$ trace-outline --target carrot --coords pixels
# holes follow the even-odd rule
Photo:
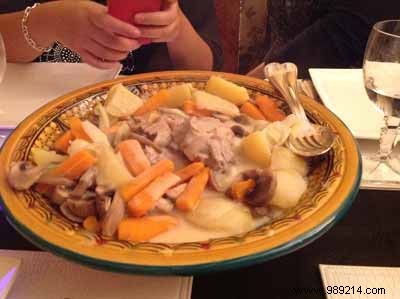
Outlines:
[[[204,163],[200,162],[194,162],[183,168],[175,172],[176,175],[180,177],[180,182],[178,183],[182,183],[187,181],[191,178],[199,173],[200,173],[200,171],[204,169],[205,166]]]
[[[188,100],[183,102],[183,110],[186,114],[194,116],[210,116],[212,115],[211,111],[205,109],[201,109],[197,108],[195,103],[192,101]]]
[[[94,216],[90,216],[86,218],[83,223],[83,227],[88,231],[94,233],[96,233],[100,231],[100,225],[96,217]]]
[[[72,130],[69,130],[66,132],[57,139],[54,145],[54,149],[58,151],[63,153],[67,153],[70,145],[71,141],[73,141],[74,137],[71,131]]]
[[[180,177],[179,177],[171,172],[168,172],[163,175],[157,178],[152,182],[144,189],[132,198],[128,203],[128,211],[131,216],[138,217],[144,216],[147,212],[151,211],[155,207],[158,200],[172,187],[176,185],[180,181]]]
[[[266,119],[261,111],[253,104],[249,101],[247,102],[241,106],[240,111],[241,113],[245,114],[250,117],[256,120],[266,120]]]
[[[122,156],[127,167],[132,174],[136,176],[143,172],[151,167],[151,165],[140,144],[138,141],[132,139],[130,140],[126,140],[122,142],[117,146]]]
[[[252,191],[253,191],[256,185],[255,181],[252,179],[248,179],[250,180],[240,181],[233,184],[228,192],[229,196],[230,196],[235,200],[239,201],[243,201],[248,194]]]
[[[92,141],[88,135],[87,135],[82,126],[82,122],[79,118],[75,117],[71,117],[69,121],[72,134],[75,139],[81,139],[85,140],[89,142],[93,142]]]
[[[123,199],[128,202],[137,194],[158,177],[166,173],[174,170],[174,163],[169,160],[162,160],[143,172],[132,180],[131,182],[126,185],[122,186],[119,191]]]
[[[281,121],[285,119],[285,114],[279,107],[276,102],[269,97],[269,96],[264,95],[262,96],[257,96],[256,99],[256,103],[257,105],[260,109],[267,120],[272,122],[277,121]]]
[[[171,216],[163,215],[156,216],[150,216],[139,218],[127,218],[122,221],[119,225],[118,230],[118,239],[123,240],[137,242],[144,242],[149,240],[173,228],[178,225],[179,221],[175,218]]]
[[[141,116],[157,109],[163,105],[168,101],[169,97],[169,92],[166,90],[161,90],[156,94],[154,95],[144,102],[144,103],[139,109],[135,111],[134,116]]]
[[[53,170],[51,171],[53,175],[57,176],[58,175],[73,180],[78,178],[91,167],[96,163],[96,159],[90,151],[86,150],[81,150],[70,157]]]
[[[177,208],[183,211],[188,212],[193,211],[198,205],[202,194],[207,184],[209,177],[209,169],[205,167],[202,171],[191,179],[183,193],[180,195],[176,201]]]

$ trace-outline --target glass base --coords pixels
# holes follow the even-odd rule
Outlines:
[[[400,186],[400,159],[396,156],[393,155],[383,160],[377,155],[367,156],[363,157],[363,180],[368,181],[374,181],[383,182],[387,181],[394,182],[398,183]]]

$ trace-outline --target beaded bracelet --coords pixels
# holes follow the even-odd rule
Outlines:
[[[41,4],[36,2],[33,6],[29,6],[25,9],[21,24],[22,26],[22,30],[24,37],[26,41],[31,47],[37,51],[42,52],[48,52],[52,50],[52,46],[44,47],[41,46],[36,43],[32,38],[29,32],[28,27],[27,25],[30,14],[34,8]]]

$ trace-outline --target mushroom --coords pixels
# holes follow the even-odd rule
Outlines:
[[[64,177],[59,176],[55,176],[47,174],[45,174],[41,176],[37,182],[37,183],[41,183],[54,186],[58,186],[59,185],[64,186],[71,187],[75,185],[75,182],[72,180],[68,179]]]
[[[162,153],[162,149],[157,145],[149,139],[148,138],[136,133],[131,132],[129,135],[131,137],[136,140],[143,145],[147,145],[155,149],[158,153]]]
[[[245,204],[253,208],[266,207],[272,199],[274,195],[277,185],[277,181],[275,175],[271,171],[267,170],[259,171],[257,178],[251,177],[256,180],[256,185],[254,189],[245,199]]]
[[[82,197],[88,189],[94,185],[96,181],[97,172],[97,168],[95,167],[91,167],[82,175],[77,186],[73,189],[72,196],[75,197]]]
[[[114,235],[117,230],[119,224],[123,219],[125,216],[125,203],[121,196],[116,192],[110,207],[104,217],[102,224],[102,234],[105,236],[110,237]]]
[[[60,210],[63,215],[68,219],[74,222],[79,223],[81,223],[85,220],[82,218],[78,217],[72,213],[72,212],[68,206],[67,201],[66,201],[60,206]]]
[[[38,181],[44,172],[44,168],[38,166],[34,166],[32,162],[26,161],[21,161],[12,164],[9,172],[7,177],[9,185],[13,188],[20,191],[29,189],[32,186]]]
[[[110,208],[113,196],[114,196],[115,190],[113,187],[100,185],[96,187],[96,209],[99,216],[99,218],[103,218],[109,209]]]
[[[52,193],[50,197],[51,202],[55,204],[60,206],[61,205],[69,198],[71,197],[71,193],[72,191],[68,186],[62,185],[57,185]]]
[[[96,204],[94,199],[92,200],[79,200],[67,199],[64,203],[63,205],[66,204],[72,214],[76,216],[84,219],[90,216],[96,216]]]

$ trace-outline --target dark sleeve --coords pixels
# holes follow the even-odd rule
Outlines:
[[[209,46],[213,54],[213,59],[214,63],[213,68],[216,70],[221,70],[223,63],[222,47],[220,41],[214,4],[214,0],[180,0],[180,7],[197,32]],[[135,73],[155,71],[170,70],[174,67],[171,62],[166,44],[151,44],[141,48],[135,52]],[[194,59],[199,59],[199,57],[194,57]]]
[[[265,58],[266,63],[273,62],[284,62],[289,61],[298,65],[299,69],[299,76],[305,78],[309,77],[308,68],[338,68],[361,67],[363,55],[371,27],[364,19],[350,13],[341,11],[337,11],[326,15],[318,20],[288,43],[279,49],[275,49],[268,54]]]

